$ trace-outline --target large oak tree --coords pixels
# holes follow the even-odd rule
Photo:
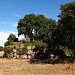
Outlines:
[[[29,14],[25,15],[25,17],[21,19],[20,20],[17,27],[18,31],[18,35],[24,34],[26,38],[27,35],[30,39],[30,41],[37,40],[41,40],[45,42],[49,42],[50,39],[51,41],[52,30],[56,25],[56,24],[55,20],[50,19],[45,17],[46,16],[39,14],[40,15]]]

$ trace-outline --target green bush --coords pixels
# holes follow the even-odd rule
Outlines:
[[[72,49],[68,49],[68,47],[66,47],[60,46],[60,49],[64,51],[66,56],[71,56],[73,54],[73,50]]]
[[[0,47],[0,51],[3,51],[3,47],[1,45]]]
[[[44,44],[42,41],[34,41],[35,46],[40,46],[38,47],[45,48],[47,46],[45,42]]]
[[[10,42],[8,41],[7,40],[4,44],[4,46],[6,46],[10,45]]]
[[[39,40],[35,41],[34,42],[35,47],[40,49],[41,50],[46,50],[47,44],[42,42],[43,41],[37,41]]]

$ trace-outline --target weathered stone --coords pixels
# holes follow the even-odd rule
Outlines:
[[[55,58],[54,57],[54,54],[50,54],[51,59]]]
[[[19,46],[14,46],[14,49],[19,49]]]
[[[28,55],[28,59],[32,58],[31,57],[31,55]]]
[[[31,50],[33,48],[31,46],[27,46],[27,50]]]
[[[27,54],[32,54],[33,53],[32,50],[28,50]]]
[[[23,59],[27,59],[27,55],[25,54],[23,55],[21,55],[22,60]]]
[[[13,52],[16,53],[18,51],[15,49],[13,49]]]
[[[19,59],[19,55],[16,55],[16,58]]]
[[[16,59],[17,57],[17,59],[21,58],[24,59],[28,59],[26,58],[30,59],[33,53],[33,48],[34,50],[35,46],[27,46],[27,50],[26,54],[22,55],[21,53],[23,48],[24,48],[26,47],[22,44],[18,46],[14,46],[10,49],[12,49],[9,53],[7,51],[4,56],[8,57],[7,58],[11,57]],[[9,50],[11,46],[10,46],[7,47]]]
[[[60,57],[57,56],[56,55],[54,59],[58,59]]]
[[[18,55],[15,53],[13,53],[13,57],[16,57]]]
[[[36,46],[32,46],[32,51],[35,47]]]
[[[16,59],[16,57],[12,57],[15,59]]]
[[[21,49],[25,47],[22,43],[20,47]]]

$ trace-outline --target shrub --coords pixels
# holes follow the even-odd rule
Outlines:
[[[60,46],[60,49],[64,51],[66,56],[71,56],[73,54],[73,50],[72,49],[68,49],[68,47],[66,47]]]
[[[1,45],[0,47],[0,51],[3,51],[3,47]]]
[[[45,55],[46,47],[47,47],[46,43],[44,43],[41,41],[34,41],[34,43],[35,47],[33,51],[35,52],[34,58],[31,60],[37,59],[41,59],[39,60],[45,59]]]
[[[7,40],[4,44],[4,46],[6,46],[10,45],[10,42],[8,41]]]
[[[44,50],[45,52],[47,45],[48,44],[41,42],[43,41],[34,41],[34,43],[35,47],[39,49],[40,50]]]

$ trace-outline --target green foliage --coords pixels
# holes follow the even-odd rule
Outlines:
[[[29,15],[25,15],[25,17],[19,21],[17,28],[18,30],[18,35],[24,34],[25,36],[29,36],[29,39],[30,37],[32,42],[33,38],[33,32],[32,34],[33,29],[33,25],[35,25],[36,16],[33,14],[27,14]]]
[[[0,46],[0,51],[3,51],[4,50],[2,46]]]
[[[8,38],[9,43],[10,42],[14,42],[16,40],[16,36],[14,34],[10,34]]]
[[[8,41],[7,40],[4,44],[4,46],[6,46],[10,45],[10,42]]]
[[[13,43],[11,42],[15,42],[16,38],[17,37],[13,34],[10,34],[7,40],[9,40],[5,42],[4,45],[4,46],[8,46],[9,45]]]
[[[24,34],[25,35],[25,39],[27,35],[30,39],[30,41],[39,40],[45,41],[45,42],[49,41],[51,39],[52,30],[53,26],[54,28],[56,24],[55,20],[49,19],[45,17],[46,16],[39,14],[40,15],[29,14],[25,15],[25,17],[19,21],[17,28],[18,30],[18,35]],[[51,29],[50,30],[50,28],[51,28]],[[48,39],[49,39],[49,40],[48,40]]]
[[[64,36],[62,45],[65,46],[67,46],[69,51],[70,49],[71,51],[74,50],[75,50],[75,2],[71,2],[66,4],[65,4],[61,6],[61,12],[59,16],[60,18],[58,22],[59,23],[59,27],[62,31],[63,32],[65,33],[63,34],[62,35]],[[71,50],[71,49],[72,49],[73,50]],[[66,51],[67,51],[67,50],[66,49]]]
[[[64,51],[66,56],[71,56],[73,54],[73,50],[72,49],[68,49],[68,47],[60,46],[59,50],[60,49]]]
[[[67,47],[64,51],[66,55],[66,56],[70,56],[73,55],[73,50],[71,49],[67,49]]]
[[[35,47],[41,50],[46,50],[47,46],[47,44],[42,42],[43,41],[36,40],[38,41],[34,41],[34,45],[37,46]]]

